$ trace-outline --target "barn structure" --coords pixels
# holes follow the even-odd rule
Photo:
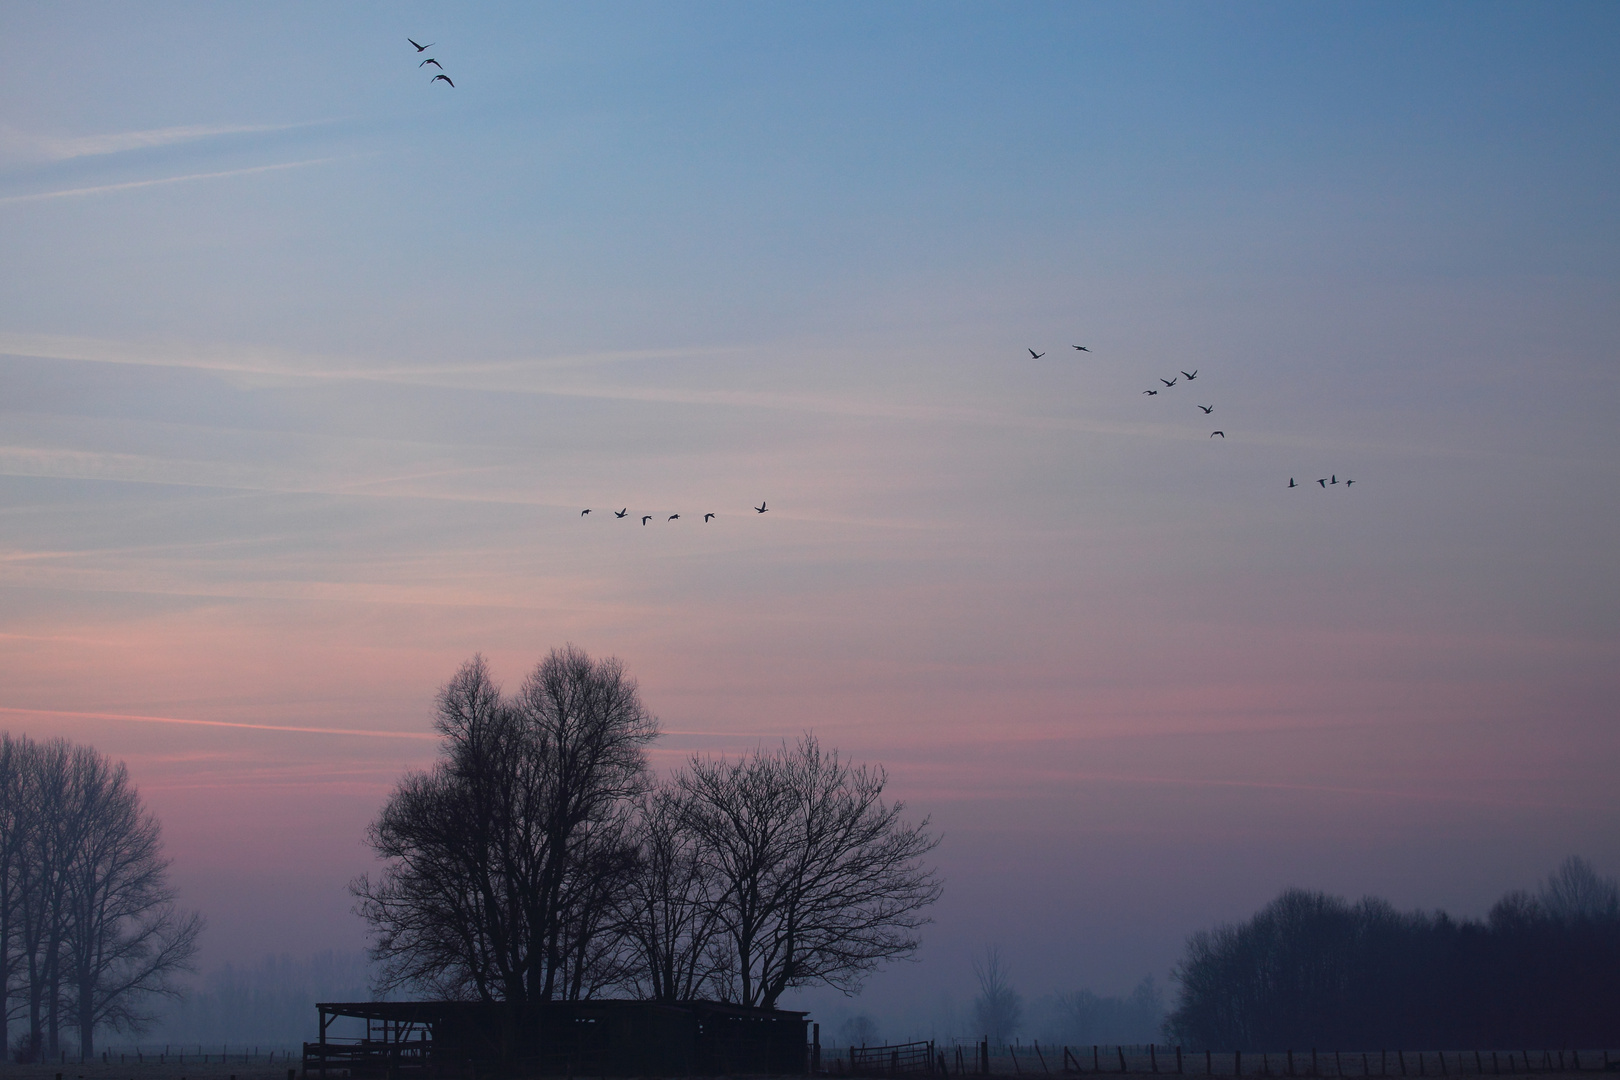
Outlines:
[[[530,1003],[429,1001],[318,1003],[320,1041],[304,1044],[304,1075],[311,1080],[402,1080],[491,1076],[695,1076],[804,1074],[808,1069],[807,1014],[701,1001],[674,1003],[622,1000],[591,1000]],[[339,1017],[364,1021],[365,1036],[338,1038],[328,1030]]]

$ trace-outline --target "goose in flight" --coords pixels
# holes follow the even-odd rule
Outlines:
[[[439,74],[434,77],[433,82],[439,81],[441,80],[447,82],[453,89],[455,84],[453,82],[446,74]]]
[[[1088,347],[1080,345],[1073,345],[1072,348],[1079,351],[1090,351]]]
[[[756,513],[763,513],[767,512],[767,508],[766,501],[762,500],[760,507],[755,507]]]
[[[1167,388],[1175,385],[1178,380],[1177,379],[1165,380],[1161,378],[1159,379]]]
[[[1328,482],[1327,478],[1319,478],[1317,482],[1324,490]]]
[[[651,518],[651,515],[644,515],[641,519],[642,526],[645,526]]]
[[[580,516],[585,516],[591,513],[591,509],[587,508],[587,509],[582,510]]]
[[[625,508],[620,511],[614,512],[614,516],[621,519],[627,516],[627,508]]]
[[[441,64],[435,58],[427,58],[419,64],[419,68],[431,64],[442,71],[443,69]]]
[[[1209,415],[1213,410],[1213,406],[1198,405],[1196,407],[1202,410],[1205,415]]]
[[[1142,392],[1144,393],[1142,394],[1151,396],[1159,394],[1160,391],[1155,389],[1150,389]]]
[[[1223,430],[1218,430],[1212,432],[1210,436],[1212,438],[1216,436],[1219,436],[1223,438],[1227,438]]]
[[[413,40],[408,38],[409,43],[414,46],[418,53],[424,52],[428,49],[433,47],[434,43],[430,43],[427,45],[420,45]]]
[[[1348,479],[1344,482],[1347,487],[1351,485],[1357,481],[1350,479]]]
[[[1291,489],[1297,487],[1297,485],[1294,478],[1291,477],[1287,486]]]
[[[1030,354],[1033,359],[1037,359],[1041,358],[1046,354],[1043,352],[1037,352],[1033,349],[1029,349]]]
[[[1196,369],[1190,373],[1183,371],[1181,373],[1189,382],[1195,380],[1198,374],[1198,369]]]
[[[715,517],[717,515],[714,513],[706,513],[704,516],[704,522],[706,523]]]
[[[1337,485],[1339,482],[1336,477],[1336,474],[1332,474],[1330,482],[1331,485]]]

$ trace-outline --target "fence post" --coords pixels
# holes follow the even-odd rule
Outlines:
[[[820,1073],[821,1061],[820,1028],[819,1023],[812,1023],[812,1046],[810,1064],[812,1074]]]
[[[1295,1075],[1294,1059],[1292,1049],[1286,1051],[1287,1059],[1287,1075],[1291,1077]]]
[[[1238,1077],[1242,1077],[1241,1050],[1234,1050],[1234,1075]]]
[[[1156,1044],[1149,1043],[1150,1057],[1150,1071],[1155,1074],[1158,1072],[1156,1057]]]
[[[1116,1049],[1120,1067],[1120,1071],[1122,1074],[1128,1071],[1122,1045],[1116,1043]]]
[[[989,1045],[987,1036],[981,1040],[981,1055],[982,1067],[981,1071],[983,1075],[990,1075],[990,1064]]]
[[[1179,1076],[1183,1073],[1182,1050],[1181,1046],[1176,1046],[1176,1060],[1177,1064],[1176,1071]]]
[[[1100,1072],[1100,1049],[1098,1045],[1094,1044],[1093,1050],[1094,1052],[1094,1071]]]

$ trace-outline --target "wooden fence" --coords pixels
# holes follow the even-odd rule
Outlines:
[[[1183,1047],[1147,1044],[1074,1046],[1033,1043],[992,1047],[985,1040],[975,1045],[954,1045],[936,1054],[936,1071],[946,1075],[1159,1074],[1270,1078],[1375,1078],[1385,1080],[1463,1076],[1518,1076],[1573,1072],[1620,1072],[1620,1054],[1605,1049],[1321,1051],[1317,1049],[1269,1051],[1184,1051]]]

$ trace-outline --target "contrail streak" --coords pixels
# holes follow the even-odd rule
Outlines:
[[[181,182],[239,176],[289,169],[337,161],[337,156],[222,171],[200,173],[146,180],[12,196],[0,197],[0,204],[27,202],[120,191]]]
[[[81,718],[213,727],[292,733],[437,741],[440,737],[436,733],[357,729],[341,729],[299,726],[286,726],[128,714],[21,708],[0,706],[0,713]]]

